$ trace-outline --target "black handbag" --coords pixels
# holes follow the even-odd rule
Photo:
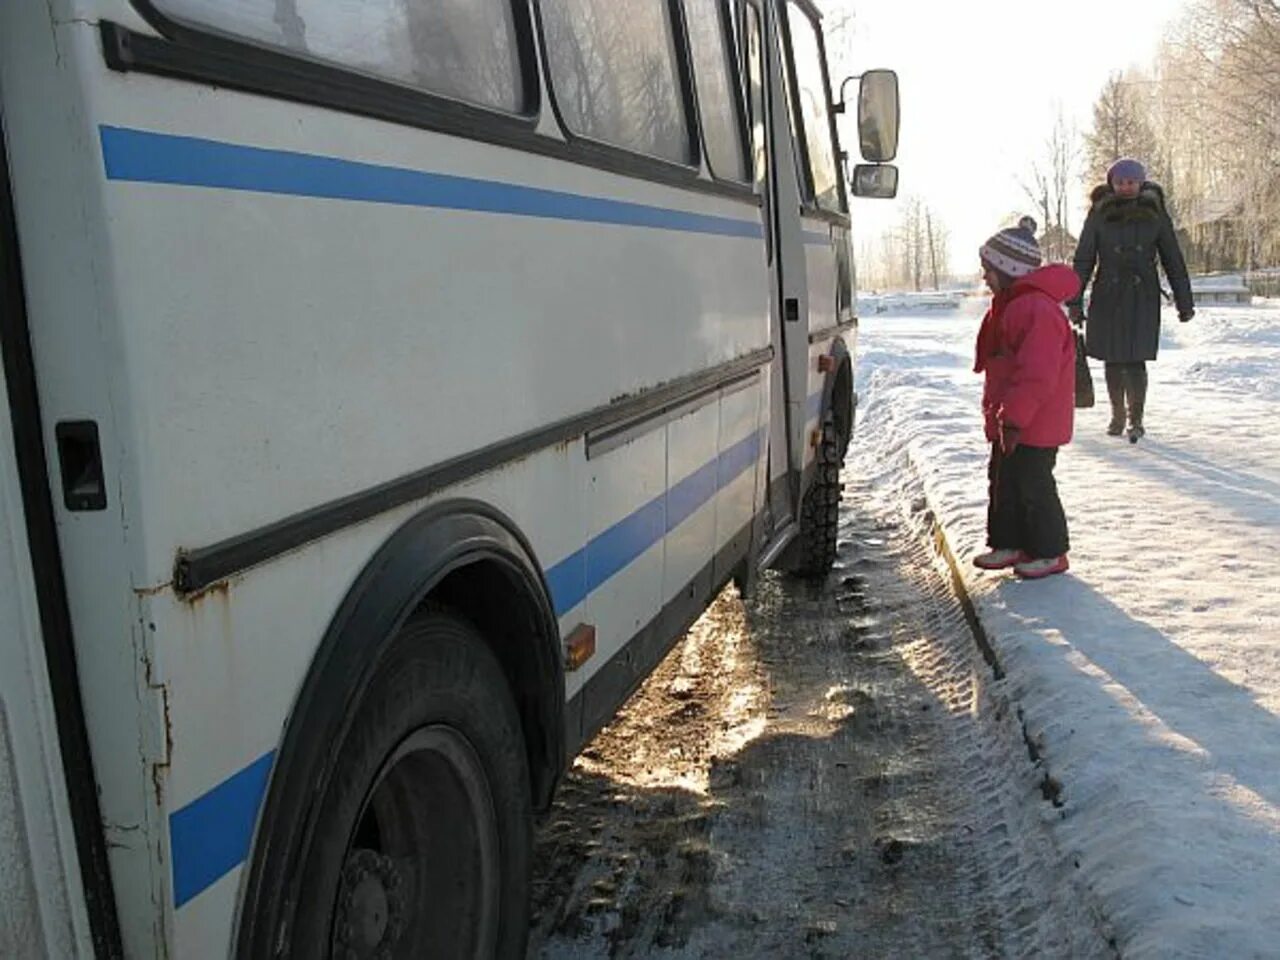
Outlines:
[[[1094,406],[1095,398],[1093,383],[1086,352],[1083,334],[1078,331],[1075,333],[1076,343],[1075,388],[1075,408],[1090,408]]]

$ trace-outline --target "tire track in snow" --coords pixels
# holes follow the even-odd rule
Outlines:
[[[850,485],[836,570],[817,587],[770,575],[747,603],[728,590],[575,765],[539,838],[531,957],[845,957],[849,956],[1104,957],[1114,953],[1077,883],[1074,864],[1064,863],[1049,838],[1048,821],[1060,812],[1044,799],[1045,773],[1029,759],[1014,703],[983,661],[929,538],[931,518],[908,469],[888,483]]]

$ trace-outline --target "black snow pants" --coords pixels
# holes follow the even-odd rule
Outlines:
[[[1033,559],[1056,558],[1069,550],[1067,523],[1053,474],[1058,448],[1018,445],[1010,455],[1002,454],[998,444],[992,444],[989,472],[988,542],[992,549],[1021,549]]]

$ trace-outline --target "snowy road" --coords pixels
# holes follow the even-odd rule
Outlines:
[[[609,728],[582,755],[540,835],[531,957],[1114,957],[1102,926],[1076,888],[1078,872],[1053,849],[1047,823],[1061,814],[1029,754],[1015,710],[992,680],[936,557],[921,500],[903,483],[872,489],[850,477],[837,570],[818,588],[772,576],[746,604],[729,589]]]
[[[1077,439],[1059,458],[1059,485],[1071,524],[1072,574],[1039,584],[1018,583],[1004,575],[967,575],[975,604],[1008,673],[1010,689],[1063,792],[1065,816],[1053,833],[1062,850],[1079,863],[1126,957],[1280,957],[1280,573],[1280,302],[1247,307],[1208,307],[1186,326],[1167,315],[1161,357],[1152,367],[1146,438],[1136,446],[1103,435],[1107,414],[1100,364],[1093,364],[1101,405],[1077,416]],[[864,400],[858,456],[871,482],[885,482],[903,468],[920,479],[955,551],[966,560],[982,546],[985,499],[984,453],[978,425],[979,378],[969,373],[980,302],[945,316],[880,316],[863,324],[858,386]]]
[[[847,493],[838,568],[819,591],[773,577],[745,604],[727,592],[619,718],[580,758],[540,839],[531,957],[1089,956],[1164,957],[1280,957],[1280,390],[1280,303],[1202,309],[1190,325],[1167,322],[1161,358],[1152,368],[1146,439],[1135,446],[1103,435],[1107,414],[1100,365],[1093,365],[1101,405],[1077,417],[1077,439],[1060,457],[1058,475],[1073,537],[1069,575],[1029,584],[966,567],[983,542],[986,460],[970,349],[983,303],[974,299],[955,310],[864,318],[859,340],[859,423],[846,468]],[[930,518],[943,530],[1004,678],[994,679],[957,611],[928,540]]]

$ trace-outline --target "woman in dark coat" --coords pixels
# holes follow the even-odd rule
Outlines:
[[[1104,362],[1112,416],[1106,432],[1117,437],[1124,431],[1127,406],[1130,442],[1136,442],[1144,433],[1143,419],[1148,380],[1145,361],[1156,359],[1160,332],[1161,289],[1156,266],[1157,255],[1170,282],[1180,321],[1186,322],[1195,314],[1186,266],[1165,206],[1162,188],[1145,179],[1145,170],[1139,162],[1125,157],[1110,167],[1106,183],[1093,190],[1091,207],[1074,256],[1074,267],[1081,281],[1082,295],[1068,305],[1073,323],[1084,323],[1083,288],[1093,279],[1087,322],[1086,345],[1088,355]]]

